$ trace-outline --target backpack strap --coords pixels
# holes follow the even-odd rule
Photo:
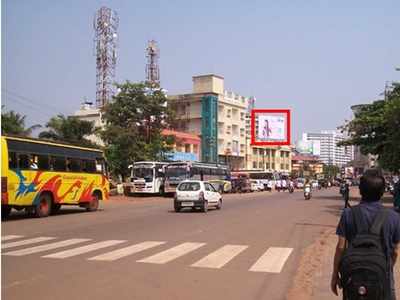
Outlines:
[[[371,234],[380,235],[381,233],[382,228],[384,224],[385,223],[389,213],[389,210],[385,208],[381,208],[383,209],[380,209],[375,218],[369,230],[369,231]]]
[[[351,207],[351,210],[354,224],[355,224],[357,234],[364,234],[368,233],[368,227],[365,222],[364,217],[362,213],[361,209],[359,205],[358,205]]]

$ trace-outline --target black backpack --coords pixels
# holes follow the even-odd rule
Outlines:
[[[389,300],[391,296],[389,272],[389,258],[386,256],[383,244],[383,238],[381,234],[383,225],[387,218],[388,210],[383,208],[378,212],[373,222],[372,226],[368,229],[359,205],[351,208],[353,218],[356,229],[356,235],[346,249],[340,262],[339,269],[344,300]]]

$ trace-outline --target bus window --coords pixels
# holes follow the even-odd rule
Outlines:
[[[90,173],[95,173],[96,171],[96,162],[93,160],[83,160],[82,166],[82,170],[85,172]]]
[[[67,160],[68,163],[67,168],[68,166],[68,171],[75,172],[81,172],[81,160],[79,159],[71,158]]]
[[[37,159],[38,169],[41,170],[49,170],[50,167],[49,162],[49,157],[46,155],[36,155]]]
[[[55,171],[66,171],[66,159],[63,157],[57,157],[57,156],[52,158],[52,169]]]
[[[18,162],[17,153],[13,152],[9,152],[9,168],[14,169],[18,168]]]
[[[19,154],[18,156],[19,164],[19,168],[22,169],[29,169],[30,167],[30,156],[27,154]]]

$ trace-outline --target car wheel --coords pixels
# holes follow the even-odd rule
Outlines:
[[[216,207],[216,209],[220,210],[222,207],[222,197],[221,200],[220,198]]]
[[[203,204],[202,211],[205,213],[207,213],[208,209],[208,202],[206,201],[205,200]]]
[[[174,203],[174,208],[175,212],[180,212],[181,208],[180,207],[177,203]]]

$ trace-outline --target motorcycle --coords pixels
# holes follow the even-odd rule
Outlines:
[[[305,200],[310,200],[311,198],[311,188],[309,187],[305,187],[304,192],[304,196]]]

